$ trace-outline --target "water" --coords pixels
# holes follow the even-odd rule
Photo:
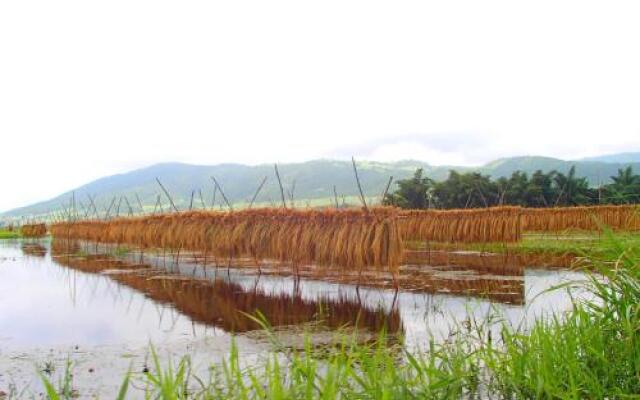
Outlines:
[[[434,275],[449,282],[442,289],[445,293],[418,291],[415,282],[420,282],[416,268],[409,269],[413,284],[410,291],[396,291],[389,288],[370,287],[308,279],[296,280],[291,276],[255,275],[243,270],[199,267],[185,256],[176,267],[175,259],[161,260],[148,255],[142,259],[133,253],[120,258],[86,255],[82,257],[67,255],[52,256],[50,242],[27,244],[17,241],[2,241],[0,245],[0,346],[5,349],[70,345],[104,345],[160,343],[182,338],[225,335],[250,331],[260,327],[242,314],[260,310],[274,326],[291,326],[323,321],[323,328],[334,329],[349,324],[374,332],[385,326],[393,333],[403,333],[409,345],[419,345],[431,335],[444,337],[453,325],[465,319],[470,312],[485,316],[490,310],[500,310],[513,325],[550,310],[560,311],[570,308],[569,298],[565,292],[551,292],[532,301],[539,293],[568,279],[581,279],[581,274],[564,270],[526,268],[510,275],[478,274],[462,269],[430,268],[424,280],[433,285]],[[503,294],[488,293],[475,297],[453,293],[463,291],[474,293],[473,285],[496,279],[499,285],[487,286]],[[450,289],[458,281],[462,290]]]
[[[338,269],[299,268],[295,278],[290,267],[275,265],[267,261],[233,260],[231,268],[227,268],[228,260],[205,260],[203,255],[125,252],[113,246],[79,243],[15,241],[0,241],[0,391],[35,397],[44,390],[37,372],[54,370],[49,379],[59,381],[69,360],[73,364],[74,386],[83,397],[113,398],[125,372],[144,372],[149,364],[151,342],[164,363],[189,355],[194,374],[206,379],[209,366],[228,356],[232,341],[236,343],[242,366],[257,365],[269,355],[272,347],[257,323],[246,316],[259,310],[273,326],[281,342],[291,347],[302,347],[305,336],[318,345],[331,342],[338,330],[357,328],[360,340],[371,338],[384,326],[393,337],[402,336],[411,349],[424,348],[431,337],[441,341],[470,317],[482,320],[488,315],[497,313],[514,326],[526,326],[537,316],[570,309],[570,297],[561,291],[538,294],[559,282],[584,278],[581,274],[557,267],[564,260],[543,260],[472,253],[409,252],[396,280],[402,290],[394,291],[391,276],[381,271],[356,274]],[[530,267],[539,263],[556,266],[550,269]]]

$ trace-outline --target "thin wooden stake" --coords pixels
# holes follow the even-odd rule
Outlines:
[[[140,198],[136,191],[135,196],[140,209],[141,214],[144,214],[144,210],[143,205]]]
[[[286,208],[286,202],[285,197],[284,190],[280,176],[277,164],[274,164],[275,172],[276,176],[278,180],[280,190],[281,194],[282,204],[283,208]]]
[[[393,180],[393,176],[390,176],[390,177],[381,198],[381,204],[383,204],[386,197],[389,189]]]
[[[159,193],[156,198],[156,200],[153,211],[152,215],[155,215],[158,208],[159,206],[162,213],[161,200],[161,196]]]
[[[119,217],[120,205],[121,207],[122,199],[122,195],[119,199],[116,209],[116,217]]]
[[[78,200],[78,203],[80,207],[83,214],[83,219],[87,219],[89,211],[89,209],[85,207],[81,200]]]
[[[361,200],[366,211],[368,209],[361,185],[356,165],[355,159],[356,158],[352,157],[352,163],[356,180],[357,184],[360,194]]]
[[[333,185],[333,189],[335,204],[336,209],[339,208],[338,197],[337,192],[336,185]]]
[[[71,210],[72,208],[73,214],[73,219],[74,221],[77,220],[77,212],[75,198],[75,191],[72,191]]]
[[[215,210],[215,203],[217,191],[217,187],[214,183],[214,189],[212,197],[211,209],[214,210]]]
[[[291,208],[295,208],[294,199],[294,193],[296,185],[296,180],[294,179],[292,183],[291,191],[289,191],[290,202],[291,204]]]
[[[105,210],[105,217],[103,218],[107,219],[109,217],[111,208],[114,206],[116,197],[114,196],[108,208],[106,209]]]
[[[173,208],[176,212],[180,212],[179,211],[169,193],[166,189],[162,184],[158,178],[156,176],[156,180],[159,185],[164,192],[165,194],[168,198]]]
[[[206,207],[204,199],[202,194],[202,190],[200,189],[198,189],[199,197],[202,205],[202,209],[206,209]]]
[[[133,210],[129,202],[127,197],[125,195],[124,197],[126,204],[128,207],[129,212],[129,216],[133,216]]]
[[[90,202],[90,206],[92,206],[94,211],[95,217],[98,218],[99,218],[99,216],[97,208],[95,204],[94,200],[90,194],[87,194],[88,199],[89,197]]]
[[[233,207],[232,206],[228,200],[222,188],[215,178],[216,177],[211,176],[211,178],[214,182],[221,194],[225,202],[230,210],[233,211]]]
[[[251,200],[248,208],[252,208],[253,205],[259,193],[268,179],[266,175],[258,187]]]

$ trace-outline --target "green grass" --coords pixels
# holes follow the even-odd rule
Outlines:
[[[162,399],[423,399],[493,398],[500,399],[540,398],[545,399],[615,399],[640,398],[640,247],[637,240],[606,234],[599,242],[599,249],[593,253],[603,256],[593,260],[594,267],[586,281],[579,284],[590,292],[589,300],[574,300],[573,309],[568,313],[538,320],[527,332],[506,325],[498,326],[498,331],[490,329],[491,320],[469,321],[444,343],[431,343],[428,352],[413,353],[381,332],[377,340],[364,344],[352,335],[336,335],[336,342],[332,347],[315,348],[308,339],[303,350],[291,349],[280,343],[266,321],[259,315],[252,318],[261,323],[273,345],[273,351],[263,362],[244,365],[235,344],[231,347],[228,359],[211,366],[209,377],[198,377],[192,373],[190,359],[186,357],[162,367],[152,348],[153,366],[149,372],[142,374],[126,374],[119,393],[126,393],[130,380],[146,390],[145,398]],[[55,393],[69,393],[69,386],[63,382]],[[551,290],[564,290],[578,283],[569,283]],[[53,386],[44,377],[48,393]],[[617,261],[613,266],[608,262],[612,259]]]
[[[524,234],[521,240],[515,243],[473,243],[469,244],[457,243],[453,244],[445,243],[430,243],[430,249],[482,251],[496,253],[530,253],[556,255],[563,255],[568,254],[580,256],[600,258],[607,254],[612,255],[612,251],[619,247],[640,247],[640,234],[634,233],[617,233],[615,237],[616,247],[612,247],[612,242],[608,234],[587,233],[541,234]],[[424,242],[408,242],[409,248],[417,248],[426,246]]]
[[[593,297],[591,301],[574,302],[573,311],[564,317],[538,321],[530,331],[525,334],[503,329],[503,346],[484,346],[482,350],[483,359],[496,380],[496,390],[504,396],[519,398],[640,398],[640,251],[636,241],[630,247],[626,241],[607,237],[604,242],[606,246],[598,251],[609,261],[615,253],[616,264],[614,268],[595,262],[598,274],[590,274],[587,285]]]
[[[12,239],[19,238],[20,236],[19,232],[13,231],[9,231],[0,229],[0,239]]]

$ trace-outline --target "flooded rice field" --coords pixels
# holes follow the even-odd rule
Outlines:
[[[206,374],[208,365],[226,356],[234,339],[245,363],[269,353],[270,343],[257,322],[247,316],[260,312],[274,328],[282,342],[291,347],[302,346],[305,335],[316,344],[329,343],[338,331],[354,332],[363,340],[371,339],[383,328],[411,348],[424,348],[432,337],[441,341],[470,318],[498,314],[508,323],[520,326],[545,313],[567,310],[570,306],[570,296],[564,291],[543,292],[554,285],[583,278],[581,274],[567,269],[568,260],[519,257],[471,252],[417,251],[408,252],[397,280],[400,290],[394,289],[392,278],[381,271],[363,271],[348,273],[337,268],[322,270],[308,266],[295,268],[247,259],[217,260],[202,254],[143,252],[92,243],[6,240],[0,242],[0,391],[7,392],[17,387],[37,397],[41,390],[36,370],[58,377],[68,360],[74,363],[74,384],[84,396],[111,397],[126,370],[143,371],[149,363],[150,343],[164,359],[191,355],[194,369]]]

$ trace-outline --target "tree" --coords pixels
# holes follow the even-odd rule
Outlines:
[[[429,208],[430,204],[430,198],[433,185],[433,181],[427,177],[423,177],[423,168],[417,169],[412,178],[396,181],[398,188],[394,193],[387,194],[382,204],[398,206],[402,208],[419,209]]]
[[[529,180],[527,174],[521,171],[514,171],[509,179],[505,178],[501,178],[497,180],[498,197],[497,202],[498,205],[505,205],[503,204],[526,206],[528,205],[528,196]]]
[[[445,181],[439,182],[434,185],[434,197],[439,207],[444,208],[467,208],[488,207],[496,204],[498,196],[498,185],[491,181],[490,177],[479,173],[468,173],[462,174],[452,170]]]
[[[587,205],[591,203],[593,198],[598,197],[589,188],[587,179],[583,177],[577,179],[576,174],[575,165],[570,168],[567,175],[557,172],[553,178],[558,194],[554,204],[560,206],[566,206]]]
[[[557,171],[545,173],[538,169],[530,177],[524,172],[515,170],[510,177],[501,177],[493,181],[489,176],[474,172],[462,173],[451,170],[446,180],[437,183],[422,175],[424,170],[418,169],[412,178],[396,182],[399,188],[393,193],[387,194],[383,203],[404,208],[414,208],[418,209],[435,207],[448,209],[453,208],[468,208],[487,207],[499,205],[517,205],[527,207],[573,206],[597,204],[601,203],[600,190],[590,188],[586,178],[576,176],[576,170],[573,166],[566,175]],[[627,204],[640,202],[640,175],[634,175],[631,167],[618,170],[617,176],[611,177],[612,183],[601,188],[607,193],[602,204]]]
[[[640,202],[640,175],[634,175],[631,165],[626,168],[624,169],[618,169],[618,173],[617,176],[611,176],[612,183],[606,187],[607,201],[615,204],[626,204]]]
[[[532,207],[547,207],[553,205],[554,200],[559,196],[553,186],[554,178],[557,172],[553,171],[546,173],[540,170],[536,170],[532,175],[527,188],[527,206]]]

